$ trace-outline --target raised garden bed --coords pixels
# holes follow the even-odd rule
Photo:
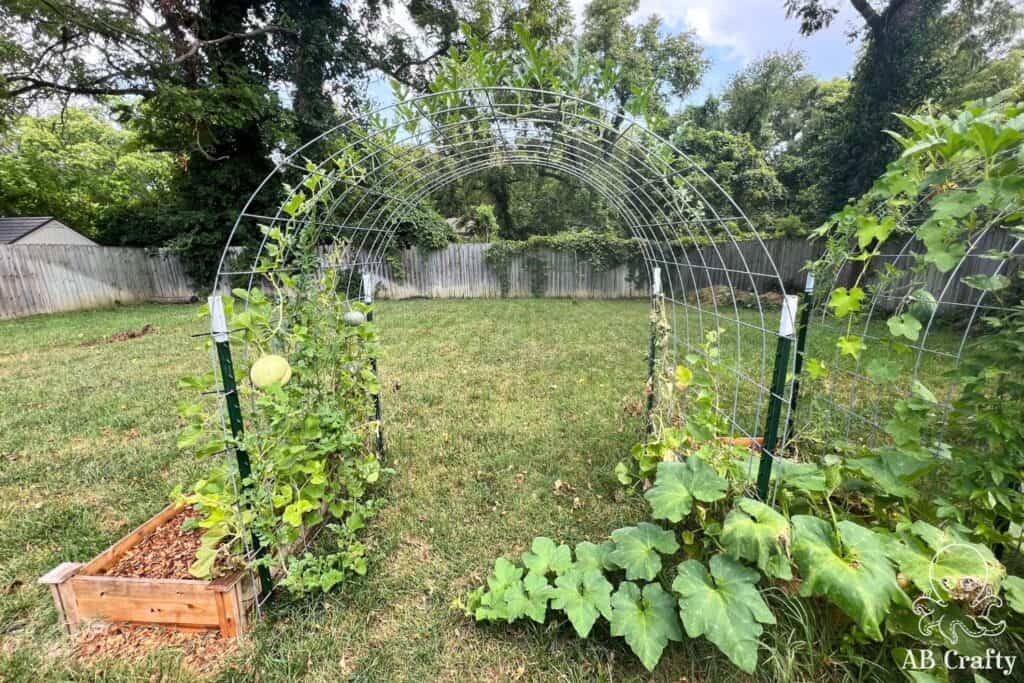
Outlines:
[[[183,630],[218,630],[223,637],[236,637],[245,633],[249,626],[248,614],[255,602],[257,593],[256,578],[248,571],[238,571],[211,581],[188,578],[187,568],[193,560],[199,534],[182,530],[181,524],[192,512],[187,508],[170,505],[87,563],[64,562],[39,579],[40,583],[49,585],[62,623],[71,634],[88,622],[152,624]]]

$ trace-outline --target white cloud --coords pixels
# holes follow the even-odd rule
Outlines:
[[[660,16],[668,30],[673,33],[692,29],[706,48],[715,48],[744,64],[772,50],[796,49],[807,53],[809,70],[822,77],[831,77],[847,73],[853,65],[857,46],[849,44],[846,34],[856,22],[857,14],[844,0],[839,2],[840,12],[832,26],[810,37],[800,36],[798,22],[786,18],[782,0],[640,0],[639,9],[632,19],[639,21],[653,14]],[[573,9],[580,20],[588,0],[572,0]]]

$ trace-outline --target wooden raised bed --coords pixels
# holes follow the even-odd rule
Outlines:
[[[87,563],[64,562],[39,579],[40,583],[49,585],[61,622],[70,634],[76,632],[81,625],[90,621],[121,622],[156,625],[183,630],[219,630],[223,637],[238,637],[249,629],[249,613],[256,599],[256,580],[250,572],[239,571],[211,581],[186,579],[139,578],[107,575],[105,571],[114,566],[126,552],[182,511],[181,507],[170,505]]]

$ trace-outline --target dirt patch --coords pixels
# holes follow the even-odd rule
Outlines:
[[[121,331],[104,338],[88,340],[81,342],[78,346],[87,347],[109,343],[120,342],[141,337],[156,331],[157,328],[151,324],[146,324],[138,330],[129,330]]]
[[[185,530],[182,525],[188,520],[198,517],[199,513],[192,508],[186,508],[180,514],[176,515],[160,526],[151,534],[127,551],[105,574],[109,575],[142,578],[175,579],[195,579],[188,570],[195,558],[203,531],[199,528]]]
[[[155,626],[120,624],[94,624],[76,635],[72,648],[73,656],[86,663],[96,663],[106,659],[116,659],[130,663],[139,661],[151,653],[161,650],[176,650],[182,652],[182,666],[194,674],[204,676],[216,674],[223,668],[227,660],[239,650],[237,640],[221,638],[216,631],[200,631],[182,632]]]

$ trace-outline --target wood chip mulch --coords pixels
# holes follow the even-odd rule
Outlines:
[[[130,549],[105,573],[114,576],[166,579],[196,579],[189,572],[189,567],[195,560],[203,530],[198,528],[189,530],[182,529],[182,524],[189,519],[198,517],[199,513],[192,508],[185,508],[182,512],[161,525],[152,533]]]
[[[80,343],[80,347],[88,347],[108,343],[120,342],[141,337],[157,330],[155,326],[147,323],[141,328],[137,330],[126,330],[118,332],[104,338],[87,340]]]
[[[237,640],[221,638],[217,631],[178,631],[157,626],[122,624],[95,624],[76,634],[72,648],[73,656],[86,663],[96,663],[106,659],[116,659],[130,663],[138,662],[150,654],[159,650],[174,650],[182,652],[182,666],[197,675],[204,676],[215,674],[223,668],[230,657],[238,652],[239,644]]]

